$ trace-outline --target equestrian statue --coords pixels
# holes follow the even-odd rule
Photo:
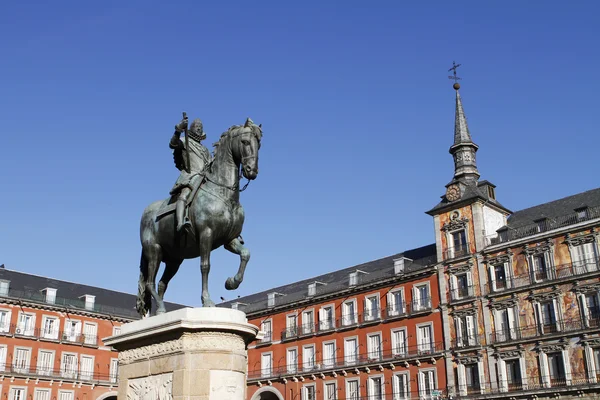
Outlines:
[[[151,315],[153,298],[156,303],[156,315],[166,312],[163,297],[169,282],[177,272],[183,260],[200,257],[202,281],[201,301],[204,307],[214,307],[214,302],[210,298],[208,287],[211,251],[222,246],[229,251],[240,256],[240,263],[237,273],[226,280],[225,287],[229,290],[237,289],[243,280],[245,269],[250,257],[250,251],[245,247],[241,236],[244,220],[244,211],[240,201],[240,181],[242,174],[249,182],[258,176],[258,157],[262,136],[261,125],[255,125],[249,117],[243,125],[234,125],[222,134],[218,142],[214,144],[214,155],[201,143],[206,137],[201,120],[196,118],[188,128],[188,116],[183,112],[183,119],[175,127],[175,131],[169,143],[176,167],[180,170],[180,175],[170,192],[171,197],[151,204],[144,210],[141,221],[140,234],[142,249],[136,308],[142,318]],[[161,261],[166,265],[156,290],[155,282]],[[185,136],[181,141],[182,132]]]

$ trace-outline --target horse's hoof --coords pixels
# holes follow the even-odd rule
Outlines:
[[[235,278],[230,277],[226,279],[225,288],[228,290],[234,290],[238,288],[239,286],[239,282],[234,279]]]

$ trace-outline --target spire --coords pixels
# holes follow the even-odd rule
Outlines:
[[[454,71],[454,75],[448,78],[455,80],[453,87],[456,92],[455,125],[454,130],[454,143],[449,150],[453,157],[455,166],[454,181],[461,181],[464,183],[476,183],[480,175],[477,168],[476,161],[476,154],[478,147],[472,140],[468,127],[464,111],[460,94],[459,93],[460,85],[457,81],[461,79],[456,76],[456,70],[460,65],[453,62],[453,66],[449,71]]]

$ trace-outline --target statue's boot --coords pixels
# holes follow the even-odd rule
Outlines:
[[[176,217],[178,222],[177,229],[178,232],[184,232],[190,234],[193,232],[191,222],[187,216],[185,215],[186,201],[185,199],[178,199],[176,206]]]

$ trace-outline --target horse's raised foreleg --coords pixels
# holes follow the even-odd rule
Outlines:
[[[241,242],[237,237],[229,243],[224,246],[229,251],[240,256],[240,265],[238,271],[235,276],[227,278],[225,285],[226,290],[234,290],[238,288],[241,283],[242,283],[246,266],[250,258],[250,252]]]
[[[144,252],[147,258],[148,266],[148,272],[146,284],[146,289],[151,293],[155,300],[157,304],[157,309],[156,314],[161,314],[166,312],[165,308],[164,303],[156,291],[155,286],[155,282],[159,267],[161,262],[162,256],[162,250],[159,244],[153,244],[145,247]]]
[[[179,268],[183,261],[184,260],[169,260],[165,262],[165,269],[161,278],[158,285],[158,295],[164,302],[164,294],[167,288],[170,281],[178,271]]]
[[[212,247],[212,231],[209,229],[205,229],[199,236],[199,245],[201,261],[202,289],[201,297],[202,303],[204,307],[214,307],[215,303],[211,300],[208,288],[208,280],[210,269],[210,255]]]

